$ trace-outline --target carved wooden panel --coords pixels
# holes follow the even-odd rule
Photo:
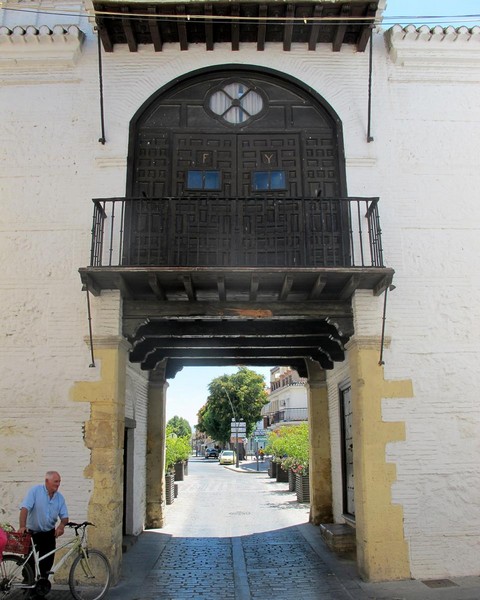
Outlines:
[[[172,160],[172,195],[176,196],[191,195],[198,195],[198,191],[188,190],[186,186],[186,177],[190,169],[208,170],[208,169],[220,171],[221,181],[221,189],[207,192],[209,196],[220,196],[227,197],[236,196],[237,164],[235,136],[231,134],[216,134],[188,133],[175,133],[173,137]]]
[[[305,166],[304,170],[305,186],[305,195],[308,197],[314,197],[333,198],[341,196],[337,143],[332,129],[324,129],[320,131],[314,131],[304,137]]]
[[[148,198],[156,198],[163,197],[169,194],[170,190],[170,145],[168,132],[156,131],[158,132],[146,132],[139,135],[137,143],[138,147],[137,152],[137,159],[135,167],[134,188],[133,195],[139,197],[144,195]]]
[[[262,134],[238,134],[238,152],[239,162],[238,166],[239,180],[239,187],[237,195],[247,198],[254,194],[252,187],[252,172],[261,171],[281,170],[285,171],[287,186],[285,190],[269,190],[269,194],[278,197],[301,197],[303,193],[301,165],[302,165],[302,154],[299,135],[291,133],[279,134],[266,132]]]

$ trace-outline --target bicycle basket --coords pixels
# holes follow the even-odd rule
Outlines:
[[[7,531],[7,543],[4,552],[8,552],[18,554],[25,555],[29,552],[30,548],[31,540],[31,535],[27,533],[22,534],[17,532],[13,532]]]

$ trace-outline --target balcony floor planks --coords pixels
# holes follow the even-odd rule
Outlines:
[[[244,268],[218,269],[207,267],[85,267],[79,269],[82,282],[96,296],[101,290],[119,289],[125,298],[125,289],[129,290],[130,299],[139,300],[150,300],[164,298],[164,302],[252,302],[252,285],[256,283],[255,303],[270,303],[274,302],[311,304],[334,303],[348,301],[357,289],[371,290],[374,295],[380,296],[393,279],[394,270],[386,267],[318,268]],[[162,295],[156,294],[151,284],[154,277],[157,288],[162,290]],[[324,284],[319,294],[318,287],[319,276]],[[188,281],[188,290],[184,284]],[[287,277],[289,284],[285,286]]]

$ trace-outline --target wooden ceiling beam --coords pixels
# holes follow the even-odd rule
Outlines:
[[[251,354],[240,349],[227,355],[223,350],[219,351],[215,350],[199,355],[192,353],[181,354],[158,351],[151,353],[141,364],[141,370],[152,370],[158,363],[166,358],[169,360],[175,360],[183,362],[188,361],[201,361],[218,360],[227,361],[231,364],[241,364],[245,361],[253,362],[258,360],[267,361],[271,364],[278,365],[278,361],[295,361],[310,358],[319,362],[322,367],[326,369],[332,369],[334,365],[332,361],[321,351],[312,351],[308,349],[299,349],[298,353],[280,355],[276,353],[265,353]]]
[[[311,27],[310,35],[309,39],[308,46],[309,51],[315,51],[320,31],[321,24],[317,21],[314,21]],[[323,12],[323,6],[315,5],[313,13],[313,17],[316,19],[321,19]]]
[[[160,28],[158,19],[155,18],[156,12],[156,7],[149,7],[148,12],[153,16],[148,19],[150,35],[151,35],[153,45],[156,52],[162,51],[162,47],[163,45]]]
[[[192,277],[190,275],[186,275],[182,277],[182,279],[183,285],[189,301],[194,302],[192,301],[196,301],[196,295],[193,283]]]
[[[323,277],[319,275],[316,279],[313,285],[309,295],[309,300],[315,300],[319,298],[327,282],[326,277]]]
[[[369,24],[365,24],[361,29],[357,42],[357,52],[364,52],[370,39],[372,33],[372,29],[373,25]],[[372,24],[377,10],[377,3],[370,3],[367,8],[366,12],[364,16],[372,19]]]
[[[232,22],[231,25],[231,43],[232,51],[239,51],[240,33],[240,26],[238,18],[240,15],[240,5],[236,2],[232,4],[231,9]]]
[[[385,290],[385,289],[391,285],[393,280],[393,277],[394,276],[390,275],[385,277],[380,281],[378,283],[373,289],[373,295],[376,296],[380,296]]]
[[[108,28],[105,24],[103,19],[97,18],[97,29],[105,52],[114,52],[114,45],[112,41],[109,33]]]
[[[342,23],[340,22],[337,26],[332,45],[332,50],[335,52],[339,52],[343,43],[345,36],[347,28],[347,23]],[[341,6],[340,17],[341,18],[350,16],[351,10],[349,3]]]
[[[217,279],[217,284],[218,294],[219,300],[223,302],[226,301],[226,288],[225,277],[220,275]]]
[[[296,328],[306,322],[315,326],[315,332],[318,323],[323,321],[335,330],[326,329],[327,333],[337,331],[341,337],[347,338],[354,333],[351,303],[349,301],[332,303],[315,302],[309,301],[299,303],[289,302],[282,303],[276,302],[270,305],[259,302],[208,302],[196,300],[195,302],[160,302],[156,299],[131,301],[124,299],[124,306],[122,332],[131,342],[145,335],[154,335],[158,332],[163,333],[176,322],[185,320],[190,324],[194,319],[195,323],[202,321],[218,331],[218,325],[221,321],[229,328],[241,323],[240,334],[248,334],[247,322],[254,323],[256,332],[260,331],[257,327],[267,327],[266,335],[273,326],[283,334],[287,327],[295,327],[295,331],[302,331]],[[84,274],[81,281],[85,283]],[[112,289],[113,281],[108,289]]]
[[[131,300],[135,297],[131,288],[127,283],[124,277],[120,274],[115,275],[115,282],[117,289],[119,289],[123,299]]]
[[[249,337],[254,338],[263,336],[273,338],[281,338],[287,336],[297,337],[306,335],[311,336],[326,335],[341,339],[343,335],[338,328],[336,323],[342,319],[334,319],[335,324],[330,323],[325,319],[318,320],[314,319],[284,320],[280,319],[229,321],[223,321],[220,329],[218,320],[198,319],[168,319],[156,320],[152,318],[147,322],[141,325],[134,334],[133,339],[138,340],[146,339],[150,337],[175,337],[179,338],[206,337],[213,336],[217,338],[238,336],[244,338]]]
[[[286,10],[286,17],[284,29],[283,50],[286,51],[290,51],[292,42],[293,30],[293,19],[295,15],[295,5],[291,4],[288,4]]]
[[[280,290],[279,299],[281,301],[285,301],[287,298],[290,292],[293,285],[293,277],[289,275],[286,275],[283,282],[281,292]]]
[[[166,351],[184,349],[206,350],[214,348],[228,350],[236,348],[243,348],[253,350],[274,348],[279,350],[305,348],[313,350],[322,350],[333,359],[342,361],[344,354],[344,345],[339,339],[327,334],[272,337],[245,337],[241,336],[223,337],[211,337],[213,336],[184,338],[170,337],[151,337],[143,338],[134,344],[130,354],[130,361],[135,362],[143,361],[146,356],[157,349],[161,349]]]
[[[205,30],[206,50],[211,52],[214,48],[213,24],[211,18],[213,14],[213,8],[211,3],[205,3],[205,15],[210,18],[205,18]]]
[[[82,274],[83,289],[82,287],[83,291],[89,290],[88,291],[94,296],[100,296],[101,292],[101,289],[93,279],[91,276],[87,275],[83,276]]]
[[[250,284],[249,297],[251,302],[256,302],[258,293],[259,285],[259,279],[257,275],[252,275],[250,280]]]
[[[132,52],[137,52],[138,47],[132,25],[132,21],[129,17],[130,13],[129,7],[124,6],[121,11],[125,16],[122,17],[122,25],[129,49]]]
[[[350,277],[345,285],[339,294],[339,302],[351,297],[358,287],[360,282],[360,278],[354,275]]]
[[[181,50],[184,51],[188,50],[188,42],[186,22],[186,12],[185,5],[176,5],[176,14],[185,18],[181,19],[177,19],[177,27],[179,39],[180,47]]]
[[[265,20],[268,14],[268,10],[267,5],[261,4],[259,7],[259,20],[257,36],[257,51],[264,51],[265,47],[266,37],[266,29],[267,25]]]
[[[185,359],[181,360],[173,359],[168,359],[165,373],[166,379],[170,379],[174,378],[176,374],[184,368],[192,366],[200,367],[203,366],[216,366],[220,367],[229,366],[237,366],[240,364],[243,366],[259,366],[267,367],[286,366],[295,369],[298,373],[300,377],[308,378],[308,372],[304,358],[298,359],[279,359],[273,364],[271,360],[258,357],[254,359],[244,359],[240,362],[236,362],[229,359],[220,358],[200,359]]]
[[[166,300],[166,296],[165,292],[163,288],[159,282],[157,275],[151,272],[148,277],[149,286],[152,290],[157,300],[164,301]]]

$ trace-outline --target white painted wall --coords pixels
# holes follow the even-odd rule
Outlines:
[[[413,379],[414,399],[384,400],[384,420],[406,421],[407,440],[387,447],[387,459],[397,465],[398,480],[393,487],[393,499],[403,505],[414,577],[432,577],[477,574],[480,567],[480,431],[478,346],[480,315],[478,262],[479,246],[478,157],[480,153],[478,86],[480,79],[479,32],[468,43],[449,34],[443,45],[426,34],[397,35],[395,52],[390,57],[383,35],[375,34],[372,125],[374,143],[366,143],[368,54],[358,54],[346,47],[334,54],[325,46],[312,53],[297,44],[286,54],[279,45],[268,45],[263,53],[246,44],[233,54],[225,44],[208,53],[202,45],[181,53],[176,45],[166,45],[160,54],[143,46],[135,54],[122,47],[104,56],[104,74],[106,145],[99,144],[100,130],[96,40],[86,19],[72,18],[86,35],[84,42],[72,31],[71,54],[59,49],[46,59],[19,44],[13,53],[5,30],[0,29],[0,254],[2,258],[0,286],[0,438],[1,516],[16,521],[17,506],[27,486],[40,480],[47,467],[60,470],[72,517],[82,518],[86,513],[91,483],[82,476],[90,455],[83,443],[82,426],[89,417],[89,406],[72,403],[70,392],[75,381],[96,380],[100,365],[90,369],[86,304],[77,269],[89,263],[92,198],[124,195],[129,122],[136,111],[159,88],[187,72],[219,64],[256,65],[293,76],[325,97],[343,121],[349,195],[379,195],[386,264],[394,268],[396,290],[389,295],[387,333],[392,343],[385,353],[385,376],[389,379]],[[112,293],[93,300],[93,335],[120,331],[118,298]],[[360,292],[355,303],[356,330],[364,335],[381,333],[381,300]],[[48,16],[0,11],[0,25],[41,24]],[[139,376],[130,372],[128,411],[144,409],[144,389],[134,403],[132,389]],[[331,413],[334,470],[338,464],[337,413],[332,400]],[[340,377],[336,371],[328,381],[332,399]],[[141,496],[138,511],[145,505]]]

